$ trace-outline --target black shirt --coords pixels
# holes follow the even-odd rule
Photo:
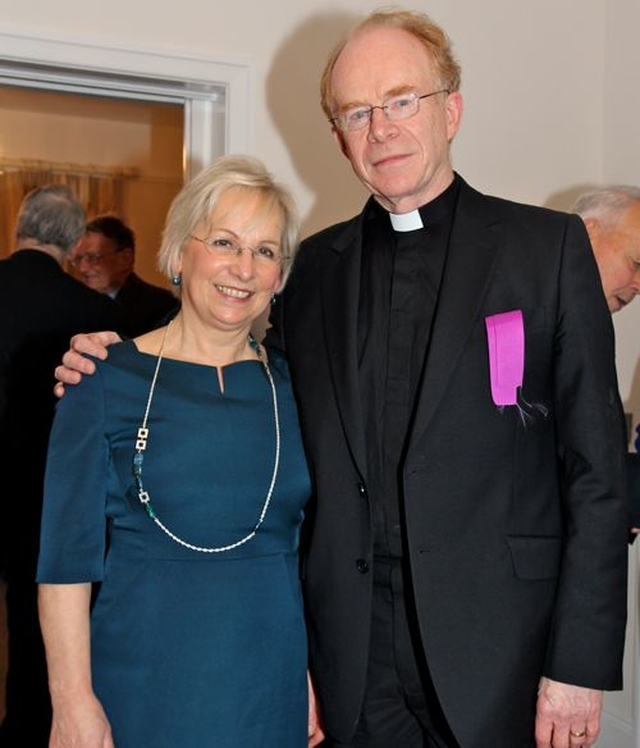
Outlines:
[[[367,437],[367,484],[374,520],[374,555],[399,557],[403,555],[401,492],[400,488],[402,459],[412,416],[415,410],[444,268],[449,238],[460,182],[457,175],[450,186],[439,196],[419,210],[424,228],[406,232],[395,232],[388,213],[372,199],[366,207],[358,325],[359,378],[365,409],[365,426]]]

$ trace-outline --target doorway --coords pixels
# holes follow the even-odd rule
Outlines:
[[[104,182],[117,183],[115,191],[121,204],[109,206],[100,212],[115,212],[135,229],[140,250],[136,264],[141,276],[153,283],[166,284],[155,268],[155,256],[167,207],[182,184],[221,153],[246,150],[248,75],[246,66],[199,58],[189,58],[158,52],[107,48],[53,38],[35,38],[0,33],[0,112],[4,126],[0,132],[0,165],[5,172],[0,181],[3,197],[0,213],[0,256],[4,256],[12,249],[15,218],[22,194],[15,188],[26,168],[44,167],[54,172],[66,171],[89,180],[96,175]]]
[[[12,86],[0,86],[0,118],[2,122],[0,166],[0,256],[5,256],[13,249],[15,220],[20,201],[28,191],[45,183],[67,183],[85,206],[89,220],[99,214],[109,213],[117,215],[134,230],[136,238],[136,273],[153,284],[167,285],[166,279],[156,271],[155,260],[165,216],[171,201],[183,183],[184,112],[182,103],[142,101]]]

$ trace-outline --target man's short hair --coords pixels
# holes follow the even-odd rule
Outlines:
[[[87,233],[98,233],[103,235],[113,243],[115,251],[119,251],[130,248],[135,253],[135,235],[132,229],[128,226],[119,218],[112,215],[102,215],[96,217],[87,223],[85,229]]]
[[[426,14],[412,11],[390,8],[375,11],[371,13],[353,27],[334,48],[330,54],[321,77],[320,88],[321,105],[327,118],[331,119],[335,114],[333,110],[335,104],[332,88],[332,77],[334,68],[339,57],[347,43],[362,30],[374,28],[395,28],[403,30],[415,37],[425,48],[431,59],[437,79],[435,85],[450,92],[458,91],[461,84],[461,68],[454,55],[451,42],[445,31]]]
[[[17,218],[16,235],[18,241],[32,240],[41,245],[49,245],[54,246],[67,253],[74,247],[84,233],[86,217],[84,209],[71,190],[65,185],[49,185],[34,189],[26,195],[21,204]]]
[[[570,211],[579,215],[584,219],[592,218],[602,222],[609,222],[617,220],[622,212],[636,202],[640,201],[640,187],[628,185],[610,185],[589,190],[581,194],[575,201]]]

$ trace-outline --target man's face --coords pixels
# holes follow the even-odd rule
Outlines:
[[[84,284],[104,294],[118,290],[132,271],[134,262],[133,253],[131,249],[116,251],[112,241],[100,233],[88,232],[84,236],[74,250],[71,259]]]
[[[591,218],[585,220],[602,280],[603,287],[609,308],[612,313],[617,312],[633,300],[640,292],[640,202],[636,202],[623,212],[619,220],[611,225]]]
[[[459,127],[463,100],[458,92],[449,94],[444,93],[421,100],[416,114],[407,119],[389,120],[381,109],[374,110],[369,124],[361,130],[351,131],[335,130],[334,134],[357,175],[382,206],[394,213],[404,213],[416,209],[441,193],[450,183],[453,177],[448,147]],[[336,112],[355,106],[380,106],[389,96],[412,92],[420,96],[441,89],[442,85],[436,76],[428,51],[416,38],[402,29],[388,28],[374,28],[361,31],[345,47],[333,68],[332,89]]]

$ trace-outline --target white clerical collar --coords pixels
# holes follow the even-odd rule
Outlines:
[[[393,228],[397,232],[408,232],[423,228],[423,223],[418,209],[402,214],[397,214],[389,213],[390,218]]]

